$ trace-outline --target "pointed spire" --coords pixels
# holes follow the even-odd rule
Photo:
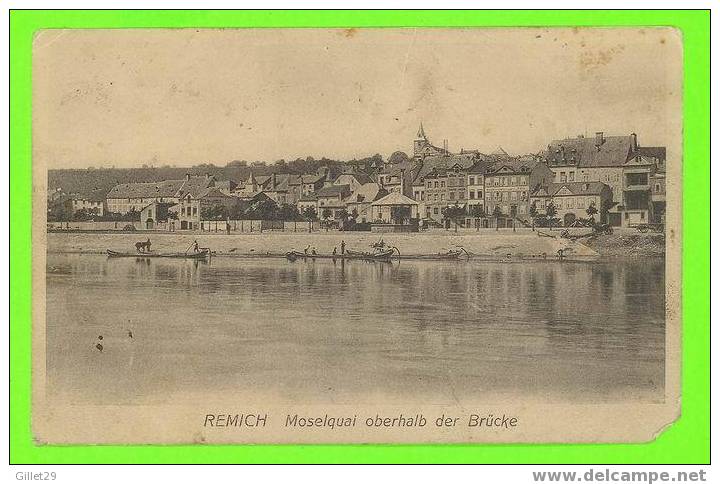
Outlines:
[[[420,124],[416,137],[418,139],[428,140],[425,134],[422,122],[420,122]]]
[[[494,152],[490,153],[494,155],[509,156],[507,152],[500,146],[498,146]]]

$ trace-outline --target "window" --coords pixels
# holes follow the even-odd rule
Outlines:
[[[475,198],[475,192],[471,190],[470,192],[469,190],[469,199],[474,200]]]
[[[643,220],[645,219],[645,212],[641,212],[640,215],[640,219]]]
[[[439,184],[438,180],[437,182],[436,180],[434,183],[434,188],[438,188]]]
[[[504,201],[508,201],[509,197],[509,192],[503,192],[502,195],[502,200]]]
[[[445,188],[445,181],[441,181],[440,183],[440,187],[443,188]]]
[[[575,180],[575,172],[569,172],[569,181],[572,182]]]
[[[439,209],[440,208],[436,207],[433,209],[433,213],[437,215],[438,213],[439,215]]]
[[[655,184],[655,192],[659,192],[660,190],[660,184]]]
[[[565,172],[560,172],[560,182],[563,183],[567,182],[567,176]]]
[[[520,178],[521,182],[521,185],[526,185],[528,184],[528,180],[526,176],[524,176]]]
[[[477,193],[478,199],[482,199],[483,197],[483,193],[482,191],[478,191]]]
[[[566,208],[573,208],[574,206],[574,199],[572,198],[568,198]]]
[[[431,181],[427,181],[427,188],[432,188],[432,183]]]
[[[475,177],[473,176],[469,176],[468,184],[470,185],[474,185],[475,183]]]
[[[515,201],[517,201],[517,193],[513,191],[513,192],[510,193],[510,200]]]
[[[511,176],[510,183],[512,186],[516,185],[516,177],[513,176],[512,178]]]
[[[582,177],[584,182],[587,182],[588,180],[588,175],[584,173],[583,173]]]
[[[524,205],[520,205],[518,208],[518,213],[521,214],[525,214],[526,207]]]
[[[455,193],[454,191],[450,191],[449,194],[449,200],[455,200]]]
[[[522,201],[526,201],[527,199],[527,192],[523,191],[521,192],[520,193],[520,198]]]
[[[443,201],[445,200],[445,194],[443,193],[444,194],[440,194],[440,200]]]

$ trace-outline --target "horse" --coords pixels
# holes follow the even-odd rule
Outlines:
[[[135,245],[137,251],[140,252],[149,252],[151,244],[150,241],[146,241],[148,242],[136,242]]]

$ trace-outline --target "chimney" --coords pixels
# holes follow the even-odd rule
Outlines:
[[[631,152],[636,152],[638,148],[637,138],[637,134],[635,133],[631,133],[630,137],[631,139]]]
[[[186,173],[185,176],[185,180],[188,181],[190,180],[190,175],[191,177],[190,173]]]
[[[602,132],[596,132],[595,137],[595,145],[598,149],[604,142],[604,133]]]

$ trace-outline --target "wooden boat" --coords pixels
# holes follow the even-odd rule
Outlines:
[[[306,259],[350,259],[376,261],[390,261],[394,251],[391,249],[388,250],[375,252],[362,252],[347,250],[345,254],[314,254],[295,251],[286,252],[286,256],[289,260]]]
[[[149,252],[145,253],[141,252],[120,252],[107,249],[107,253],[108,257],[123,257],[146,258],[169,258],[192,259],[206,259],[210,254],[210,250],[203,250],[199,252],[177,253],[169,253]]]
[[[459,260],[461,256],[468,254],[463,251],[455,251],[451,250],[446,253],[430,254],[409,256],[407,257],[413,259],[428,260]]]

